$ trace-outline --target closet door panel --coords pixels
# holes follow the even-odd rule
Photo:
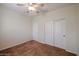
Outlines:
[[[54,44],[53,35],[53,22],[51,21],[47,22],[45,24],[45,42],[48,44],[53,45]]]
[[[44,31],[44,23],[39,23],[38,28],[38,35],[39,41],[44,42],[46,41],[43,39],[45,39],[44,36],[45,36]]]
[[[38,40],[38,23],[33,23],[33,40]]]
[[[61,48],[66,49],[66,33],[65,35],[66,31],[65,28],[66,30],[66,24],[65,26],[66,21],[61,19],[62,20],[58,20],[54,22],[54,32],[55,42],[55,46]]]

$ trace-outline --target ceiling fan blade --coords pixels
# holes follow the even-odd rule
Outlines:
[[[25,4],[23,3],[18,3],[15,5],[20,6],[25,6]]]

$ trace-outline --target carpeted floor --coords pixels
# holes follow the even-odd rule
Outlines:
[[[62,49],[52,46],[45,44],[43,44],[33,40],[27,42],[16,46],[2,51],[0,51],[0,55],[5,56],[75,56],[75,54],[68,52],[63,49]]]

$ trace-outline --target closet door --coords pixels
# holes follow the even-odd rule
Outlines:
[[[45,36],[44,33],[44,23],[42,22],[41,21],[38,25],[38,40],[43,43],[45,43],[44,36]]]
[[[33,40],[38,40],[38,23],[34,22],[33,25]]]
[[[34,22],[33,25],[33,40],[36,40],[40,42],[45,43],[45,35],[44,31],[45,27],[44,29],[44,23],[40,22]]]
[[[61,48],[66,49],[66,33],[65,35],[66,31],[66,24],[65,26],[66,22],[65,20],[57,20],[55,21],[54,22],[54,34],[55,46]]]
[[[45,41],[47,44],[54,45],[54,41],[53,36],[54,32],[53,34],[53,22],[51,21],[49,21],[45,23]]]

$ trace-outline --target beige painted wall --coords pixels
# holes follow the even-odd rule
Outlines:
[[[32,24],[31,17],[26,16],[22,15],[21,14],[7,8],[1,7],[0,10],[0,23],[1,21],[0,26],[1,33],[0,46],[0,50],[3,49],[14,46],[18,44],[20,44],[27,41],[32,39]]]
[[[78,3],[76,10],[76,18],[77,22],[76,20],[77,27],[76,25],[77,31],[77,52],[79,56],[79,5]]]
[[[39,32],[39,30],[41,30],[41,27],[40,26],[45,23],[45,22],[50,21],[52,20],[53,21],[53,20],[61,19],[64,18],[66,20],[66,50],[70,51],[77,54],[79,54],[79,53],[77,53],[77,47],[79,47],[77,46],[77,37],[76,36],[77,35],[77,32],[76,31],[77,29],[76,29],[76,9],[75,10],[76,6],[75,5],[69,6],[68,7],[65,7],[61,9],[55,10],[55,11],[50,12],[46,14],[40,15],[34,18],[34,20],[33,20],[33,26],[35,26],[35,24],[37,24],[37,26],[36,27],[38,27],[37,32],[34,33],[34,30],[36,31],[36,29],[33,29],[33,35],[35,40],[36,39],[37,41],[40,41],[46,43],[43,38],[45,37],[42,35],[43,34],[43,32],[40,33],[37,33],[37,32]],[[35,37],[35,33],[36,33],[36,37]],[[53,45],[51,44],[51,45]],[[40,28],[39,27],[40,27]]]

